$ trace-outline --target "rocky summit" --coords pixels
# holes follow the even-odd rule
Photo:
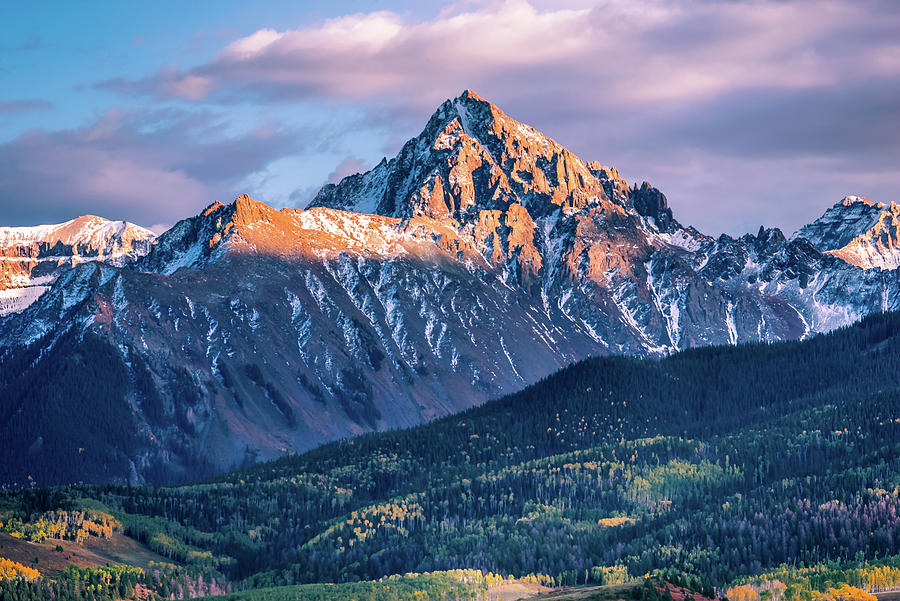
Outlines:
[[[791,237],[766,227],[740,238],[708,236],[677,221],[664,194],[648,183],[630,186],[614,168],[585,160],[468,90],[438,107],[421,133],[369,171],[323,187],[307,210],[275,210],[244,195],[228,205],[216,203],[157,237],[129,235],[114,254],[77,252],[98,260],[54,263],[52,287],[12,307],[0,321],[0,435],[0,477],[4,482],[93,480],[141,483],[184,480],[363,432],[418,424],[520,389],[579,358],[616,353],[657,358],[690,346],[798,339],[846,325],[869,313],[900,308],[897,242],[898,208],[849,196]],[[99,409],[102,416],[74,432],[60,425]],[[23,256],[9,237],[0,236],[0,256]],[[56,256],[57,250],[40,248],[27,252]]]
[[[83,262],[100,261],[121,265],[149,252],[154,233],[128,222],[115,222],[96,216],[86,215],[61,224],[26,227],[0,227],[0,315],[21,311],[47,290],[61,273]]]

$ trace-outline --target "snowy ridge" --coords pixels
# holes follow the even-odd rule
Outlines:
[[[86,215],[64,223],[29,227],[0,227],[0,315],[22,311],[39,298],[63,271],[89,261],[102,261],[117,265],[121,265],[146,254],[155,236],[150,231],[130,223],[110,221],[96,216]]]
[[[90,215],[86,215],[64,223],[29,227],[0,227],[0,247],[6,249],[12,246],[27,246],[37,244],[52,246],[58,243],[83,250],[94,251],[103,258],[115,258],[124,256],[131,251],[131,245],[137,241],[151,242],[156,236],[150,231],[130,223],[119,221],[113,221]]]
[[[866,269],[896,270],[900,264],[900,205],[892,201],[889,208],[883,210],[878,214],[876,222],[864,232],[855,237],[842,247],[826,251],[840,258],[850,264]],[[884,208],[882,204],[878,202],[877,208]]]
[[[830,208],[819,218],[797,231],[790,239],[804,237],[822,252],[837,250],[845,246],[858,236],[862,235],[878,223],[884,205],[859,196],[847,196]]]

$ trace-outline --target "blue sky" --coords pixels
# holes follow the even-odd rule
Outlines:
[[[900,4],[889,0],[690,1],[684,0],[389,2],[76,2],[28,3],[12,0],[0,4],[0,224],[13,225],[61,221],[87,212],[162,228],[216,200],[226,201],[243,192],[276,206],[303,206],[323,183],[369,167],[417,133],[439,102],[469,88],[589,159],[617,166],[629,181],[650,181],[666,193],[677,218],[711,233],[752,231],[761,224],[794,230],[848,193],[885,201],[900,199]]]
[[[110,106],[142,105],[139,101],[126,102],[123,98],[90,86],[95,81],[126,75],[133,77],[152,73],[166,65],[191,66],[212,58],[227,42],[266,27],[294,27],[364,10],[372,4],[363,2],[240,2],[232,0],[163,1],[150,3],[110,1],[49,1],[40,3],[10,0],[0,4],[0,29],[4,42],[0,47],[0,75],[4,84],[0,90],[0,102],[21,100],[23,96],[54,102],[54,110],[3,120],[3,135],[7,138],[31,127],[63,127],[80,124]],[[407,15],[428,14],[418,2],[393,2],[392,6]]]

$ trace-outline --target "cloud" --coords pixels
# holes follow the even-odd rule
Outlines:
[[[22,43],[15,45],[0,44],[0,52],[28,52],[42,49],[46,46],[39,35],[33,34]]]
[[[371,163],[354,156],[348,156],[339,162],[335,167],[328,175],[325,181],[320,181],[312,185],[302,186],[291,191],[287,199],[287,203],[274,203],[280,205],[284,204],[295,207],[306,208],[325,184],[336,184],[344,178],[351,175],[364,172],[368,170],[372,167]]]
[[[900,162],[900,40],[900,5],[894,0],[573,0],[565,4],[546,0],[511,0],[503,2],[458,2],[427,19],[386,11],[351,14],[294,28],[264,28],[224,44],[214,58],[193,67],[169,67],[139,79],[121,78],[100,83],[101,87],[163,100],[265,106],[303,100],[322,105],[350,103],[363,109],[368,120],[352,128],[388,131],[385,147],[393,149],[418,129],[438,103],[468,87],[499,105],[513,117],[537,127],[586,158],[617,165],[626,176],[650,180],[666,192],[679,218],[705,229],[738,232],[749,219],[792,229],[847,193],[863,193],[882,200],[896,199],[897,166]]]
[[[888,3],[880,14],[873,17],[872,2],[829,1],[823,2],[756,1],[689,3],[683,1],[625,0],[606,2],[597,7],[539,9],[524,0],[510,1],[442,12],[431,20],[413,21],[388,11],[347,15],[310,26],[281,31],[266,28],[228,43],[213,60],[189,70],[167,69],[141,80],[111,80],[101,85],[168,98],[229,100],[251,96],[269,99],[322,98],[363,101],[382,100],[430,106],[468,86],[494,97],[490,88],[533,95],[537,89],[574,90],[574,96],[591,98],[587,106],[692,101],[736,90],[755,88],[803,89],[847,80],[865,74],[900,75],[899,44],[893,40],[900,18]],[[867,35],[865,44],[858,43],[860,34]]]
[[[32,99],[8,101],[0,101],[0,115],[5,114],[47,110],[52,109],[54,105],[50,102],[42,100]]]
[[[189,113],[171,110],[123,112],[113,109],[91,125],[79,129],[56,131],[33,130],[0,145],[0,210],[7,225],[63,221],[87,212],[115,219],[125,219],[142,224],[163,224],[189,216],[213,200],[227,200],[238,192],[241,181],[279,157],[297,150],[299,136],[293,131],[254,130],[247,133],[230,135],[222,133],[227,124],[218,116],[209,112]]]
[[[855,168],[873,167],[884,162],[895,164],[900,148],[900,79],[886,82],[873,81],[851,86],[824,87],[788,91],[758,90],[729,95],[682,113],[681,118],[660,125],[660,135],[679,141],[685,146],[699,147],[740,157],[771,158],[797,156],[842,157],[850,147],[854,152],[846,157]]]
[[[344,178],[348,176],[367,171],[372,167],[369,163],[355,156],[350,156],[343,159],[327,177],[327,183],[336,184]]]

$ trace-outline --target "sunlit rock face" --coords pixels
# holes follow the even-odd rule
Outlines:
[[[148,230],[127,222],[114,222],[96,216],[86,215],[64,223],[31,227],[0,227],[0,315],[23,310],[45,292],[61,273],[80,263],[92,261],[102,261],[120,265],[148,253],[154,234]]]
[[[849,196],[827,211],[822,218],[803,228],[798,234],[807,237],[820,250],[838,257],[850,264],[865,269],[895,270],[900,264],[900,253],[898,231],[900,224],[900,205],[894,202],[888,206],[860,197]]]
[[[791,238],[766,227],[740,238],[708,236],[677,222],[665,196],[650,184],[628,185],[615,168],[585,161],[468,90],[437,108],[420,135],[407,142],[396,157],[320,190],[309,210],[275,210],[244,195],[228,205],[217,203],[177,225],[117,265],[97,261],[65,270],[52,288],[22,312],[0,319],[0,360],[29,366],[21,375],[0,380],[1,410],[17,416],[17,390],[42,390],[40,380],[86,339],[122,377],[103,402],[124,407],[134,433],[107,478],[134,482],[179,480],[366,431],[417,424],[516,390],[572,362],[598,353],[661,356],[690,346],[796,339],[843,325],[874,311],[898,308],[898,281],[888,259],[896,236],[895,209],[848,198]],[[46,426],[11,420],[0,433],[13,442],[8,453],[27,452]],[[847,247],[866,248],[863,238],[878,251],[865,259],[842,254]],[[85,475],[101,461],[85,459]],[[52,453],[45,436],[41,453]]]

